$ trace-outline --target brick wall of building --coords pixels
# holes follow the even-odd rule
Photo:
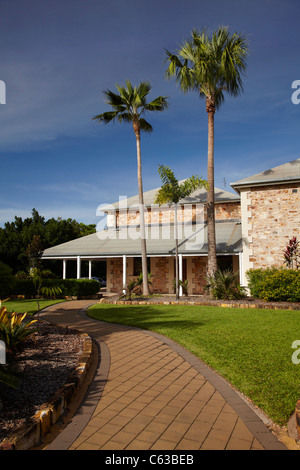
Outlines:
[[[194,295],[199,294],[204,294],[204,288],[206,284],[207,257],[192,257],[190,261],[191,267],[191,272],[189,282],[189,293]]]
[[[158,258],[151,258],[151,273],[152,275],[151,280],[151,284],[150,289],[152,293],[172,293],[172,284],[173,272],[174,270],[171,262],[173,262],[173,258],[167,257],[162,257]]]
[[[156,294],[174,294],[175,266],[175,256],[163,256],[161,257],[150,257],[151,284],[150,289],[151,293]],[[207,256],[187,256],[183,258],[183,263],[186,267],[183,271],[183,280],[188,280],[188,293],[191,295],[201,295],[205,293],[207,262]],[[112,292],[121,293],[123,289],[123,262],[122,258],[109,258],[107,261],[107,291]],[[126,286],[131,280],[135,280],[137,276],[134,273],[134,258],[129,256],[126,260]],[[239,261],[238,256],[228,257],[233,263],[234,272],[238,270]]]
[[[107,291],[110,292],[120,293],[122,291],[123,285],[123,262],[122,258],[108,258],[107,261]]]
[[[174,268],[174,257],[151,257],[151,268],[152,280],[151,291],[154,293],[173,293],[175,273]],[[204,293],[204,288],[206,281],[207,257],[186,257],[187,276],[189,293],[195,295]],[[107,290],[113,292],[121,292],[123,288],[123,281],[122,272],[123,270],[121,257],[107,260]],[[206,218],[206,208],[203,204],[199,205],[186,204],[178,209],[178,221],[183,223],[199,221],[203,222]],[[129,225],[134,226],[139,225],[139,213],[134,211],[123,211],[120,213],[108,212],[107,221],[108,227],[123,226]],[[150,225],[174,223],[174,210],[168,207],[166,208],[153,208],[147,212],[145,217],[146,223]],[[240,220],[241,216],[241,209],[239,201],[216,204],[216,220]],[[127,258],[127,273],[126,286],[130,280],[135,279],[133,271],[133,258]]]
[[[108,227],[135,225],[139,225],[140,221],[139,214],[137,210],[128,209],[120,211],[107,213],[107,223]],[[178,222],[187,223],[206,220],[206,206],[202,204],[187,204],[178,207]],[[145,213],[145,224],[161,224],[174,223],[174,209],[167,207],[162,207],[160,208],[149,208]],[[241,219],[240,201],[234,201],[236,202],[218,203],[215,206],[216,220],[233,219]]]
[[[300,230],[300,188],[299,184],[291,184],[287,185],[280,185],[256,187],[246,190],[242,192],[242,218],[244,245],[243,251],[244,263],[244,270],[252,268],[265,268],[275,266],[282,266],[284,261],[283,253],[289,240],[294,236],[299,238]]]

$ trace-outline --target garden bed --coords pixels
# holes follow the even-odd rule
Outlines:
[[[28,338],[17,353],[11,356],[7,353],[7,364],[19,377],[19,387],[14,389],[0,382],[0,442],[10,434],[22,426],[26,425],[43,404],[50,400],[55,393],[65,384],[69,376],[75,371],[84,346],[84,338],[73,330],[59,328],[42,321],[39,325],[39,331],[35,336],[35,340]]]

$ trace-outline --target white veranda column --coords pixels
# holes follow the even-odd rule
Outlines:
[[[92,262],[93,261],[89,260],[89,279],[93,278],[92,277]]]
[[[63,259],[63,279],[66,279],[66,275],[67,261],[66,259]]]
[[[126,255],[123,255],[123,293],[126,294]]]
[[[179,279],[182,283],[183,278],[182,273],[183,275],[182,270],[182,254],[179,254],[178,258],[179,260]],[[180,285],[179,288],[179,296],[182,296],[183,292],[182,285]]]
[[[77,279],[80,279],[81,275],[81,260],[80,256],[77,256]]]
[[[243,254],[241,251],[239,254],[239,277],[240,285],[243,286],[244,286],[244,282],[245,282],[244,278],[243,267]]]

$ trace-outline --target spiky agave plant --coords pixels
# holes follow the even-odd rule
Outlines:
[[[2,306],[2,302],[0,300],[0,339],[5,343],[7,351],[14,351],[18,346],[18,345],[29,337],[33,337],[36,330],[31,327],[38,320],[25,321],[27,313],[23,314],[19,314],[15,312],[11,313],[7,312],[6,306]]]

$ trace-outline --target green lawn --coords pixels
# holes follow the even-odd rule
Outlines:
[[[37,301],[33,299],[14,300],[13,298],[13,300],[9,300],[3,303],[3,300],[2,303],[2,307],[4,304],[8,312],[26,313],[27,311],[28,315],[31,315],[37,313],[38,309]],[[40,310],[50,305],[64,301],[65,300],[60,299],[56,300],[39,300]]]
[[[233,385],[247,396],[275,422],[281,425],[285,424],[294,411],[296,402],[300,397],[300,365],[293,364],[292,355],[295,351],[292,347],[293,342],[300,339],[300,311],[292,311],[224,308],[218,307],[168,305],[128,306],[120,305],[96,304],[88,309],[88,314],[95,319],[134,326],[162,334],[176,341],[217,371]]]

